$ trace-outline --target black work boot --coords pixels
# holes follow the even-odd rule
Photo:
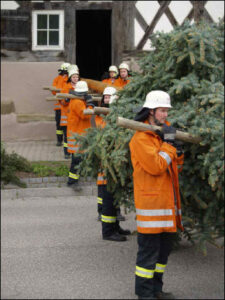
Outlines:
[[[113,234],[109,236],[105,236],[105,238],[103,235],[103,240],[117,241],[118,242],[126,241],[128,239],[124,236],[119,234],[120,233],[114,232]]]
[[[174,295],[172,293],[166,292],[160,291],[162,292],[156,292],[155,295],[156,299],[176,299]]]
[[[117,229],[117,232],[121,235],[130,235],[131,233],[131,231],[129,230],[125,230],[120,227]]]

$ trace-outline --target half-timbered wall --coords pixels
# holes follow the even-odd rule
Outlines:
[[[224,1],[10,1],[15,2],[20,6],[17,10],[1,10],[1,33],[2,49],[12,50],[16,51],[11,58],[16,60],[43,61],[59,61],[66,60],[72,63],[76,63],[76,46],[77,42],[76,31],[76,10],[111,10],[111,31],[112,35],[111,52],[111,63],[118,65],[123,58],[129,53],[137,53],[146,50],[151,50],[151,34],[157,31],[162,31],[167,32],[173,29],[176,25],[181,24],[188,19],[197,22],[203,17],[210,22],[218,21],[218,18],[224,18]],[[32,11],[35,10],[63,10],[65,18],[64,27],[64,48],[60,51],[51,50],[39,51],[32,51]],[[20,55],[21,50],[26,52]]]

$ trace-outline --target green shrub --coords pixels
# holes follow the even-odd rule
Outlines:
[[[1,182],[4,184],[12,183],[17,185],[21,187],[25,187],[26,185],[25,183],[21,182],[18,176],[16,176],[15,172],[18,171],[31,172],[32,168],[29,162],[24,158],[13,152],[12,154],[7,154],[4,148],[4,146],[2,142],[1,143]]]
[[[132,168],[128,144],[135,131],[128,129],[118,128],[116,121],[118,115],[132,120],[135,115],[134,109],[143,105],[146,95],[149,91],[158,89],[168,91],[171,97],[173,107],[168,118],[171,123],[178,128],[194,135],[202,137],[202,141],[199,145],[186,143],[184,146],[185,150],[185,162],[182,174],[180,178],[180,186],[182,201],[182,210],[186,236],[192,241],[196,241],[201,249],[206,253],[206,241],[214,242],[214,239],[224,235],[224,194],[223,190],[224,176],[224,59],[224,23],[214,24],[202,23],[198,26],[187,23],[176,28],[171,33],[156,33],[152,39],[153,51],[143,57],[140,61],[141,74],[135,74],[129,84],[120,92],[118,102],[111,105],[111,113],[105,117],[107,124],[103,131],[96,128],[88,129],[86,137],[76,137],[83,149],[88,150],[82,154],[83,160],[80,166],[80,176],[92,176],[96,178],[101,163],[106,173],[109,187],[114,195],[117,202],[130,209],[134,209],[133,196]]]

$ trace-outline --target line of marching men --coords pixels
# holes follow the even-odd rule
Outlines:
[[[81,160],[79,156],[79,146],[75,143],[74,134],[84,134],[86,129],[91,127],[91,115],[84,115],[83,111],[88,108],[92,108],[96,105],[90,94],[88,96],[88,86],[86,82],[80,80],[80,74],[78,66],[74,64],[63,63],[60,67],[58,76],[53,81],[52,85],[60,90],[60,93],[68,93],[76,96],[72,99],[59,100],[54,106],[56,125],[57,146],[63,145],[64,155],[66,159],[71,158],[71,163],[67,185],[77,190],[82,189],[78,185],[79,178],[78,169]],[[113,196],[107,189],[107,180],[103,171],[99,165],[99,172],[97,180],[98,192],[97,203],[98,219],[102,224],[102,237],[104,240],[119,241],[126,241],[126,236],[132,233],[128,230],[122,229],[118,222],[126,220],[121,214],[120,207],[115,204]],[[118,87],[122,87],[129,83],[131,74],[128,65],[124,62],[119,65],[119,69],[115,66],[110,66],[107,72],[103,75],[102,82],[112,85],[105,88],[102,98],[100,106],[107,107],[114,101],[116,90],[113,86]],[[95,119],[96,126],[103,128],[105,123],[101,116],[96,116]],[[57,93],[52,90],[54,96]]]

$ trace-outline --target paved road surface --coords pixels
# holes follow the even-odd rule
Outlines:
[[[29,197],[12,200],[6,196],[2,197],[1,207],[2,211],[1,241],[2,245],[1,256],[1,299],[136,299],[134,292],[134,272],[137,247],[136,236],[131,236],[127,242],[119,243],[101,240],[101,224],[96,221],[96,197],[73,196],[69,195],[61,196],[49,197],[32,197],[32,191]],[[224,267],[223,250],[209,246],[208,256],[204,257],[185,241],[179,250],[172,252],[165,275],[165,290],[173,291],[178,299],[224,299]],[[121,223],[122,227],[135,230],[134,214],[129,214],[126,221]]]

